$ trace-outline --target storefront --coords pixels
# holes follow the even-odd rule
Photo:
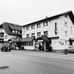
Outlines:
[[[26,38],[22,38],[22,48],[23,46],[25,50],[35,50],[35,46],[34,45],[35,41],[35,37],[30,37]]]

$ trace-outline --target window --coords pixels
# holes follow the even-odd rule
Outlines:
[[[41,32],[37,32],[37,36],[41,36]]]
[[[31,29],[34,29],[35,27],[35,25],[33,25],[32,24]]]
[[[42,27],[41,26],[38,22],[37,27],[38,28]]]
[[[43,26],[48,26],[48,21],[47,21],[43,23]]]
[[[17,33],[17,29],[15,32]]]
[[[29,46],[33,46],[33,42],[29,42]]]
[[[44,35],[47,36],[48,36],[48,31],[44,31]]]
[[[29,34],[27,34],[26,37],[29,37]]]
[[[35,36],[35,33],[32,33],[31,36]]]
[[[65,31],[65,36],[68,36],[68,31]]]
[[[57,29],[57,23],[55,21],[55,31],[54,29],[55,34],[56,36],[58,32]]]
[[[13,33],[16,31],[12,30]]]
[[[26,30],[29,30],[29,26],[28,27],[27,25]]]
[[[65,27],[68,27],[67,24],[69,22],[65,22]]]

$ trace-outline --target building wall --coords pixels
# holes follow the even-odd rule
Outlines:
[[[1,28],[0,31],[1,32],[5,33],[4,34],[3,39],[5,40],[3,41],[8,41],[10,39],[14,37],[15,37],[17,36],[9,35],[7,34],[3,28]]]
[[[62,50],[68,48],[69,44],[69,41],[68,40],[60,39],[54,39],[53,38],[52,43],[51,45],[53,50]]]
[[[35,33],[35,37],[37,37],[37,32],[41,32],[41,34],[42,36],[44,31],[48,31],[48,37],[55,37],[59,36],[59,39],[52,39],[52,44],[51,44],[54,50],[55,49],[62,49],[66,48],[69,44],[68,40],[70,39],[68,38],[74,38],[74,25],[71,20],[69,16],[68,15],[66,16],[62,15],[64,16],[60,16],[59,18],[49,21],[51,20],[48,21],[48,26],[43,27],[45,26],[43,26],[43,22],[39,24],[41,24],[41,27],[39,28],[37,28],[37,24],[33,24],[35,25],[35,29],[31,29],[31,25],[29,26],[29,30],[26,30],[26,26],[22,28],[22,36],[23,38],[26,37],[26,34],[29,34],[31,38],[31,33]],[[56,36],[54,30],[55,32],[55,23],[57,23],[57,32],[58,32]],[[63,43],[65,44],[60,44]],[[62,41],[63,41],[63,42],[62,43]]]
[[[41,32],[41,34],[42,36],[44,31],[48,31],[48,37],[54,37],[59,36],[61,38],[65,38],[66,39],[73,36],[74,35],[73,31],[74,33],[73,29],[74,27],[72,22],[69,17],[70,16],[64,17],[66,16],[62,16],[58,18],[50,21],[48,21],[48,26],[43,27],[45,26],[43,26],[43,22],[39,24],[41,24],[41,27],[39,28],[37,28],[37,24],[33,24],[35,25],[35,29],[31,29],[31,25],[29,26],[29,30],[26,30],[26,27],[23,27],[22,30],[22,36],[23,38],[26,37],[26,34],[30,34],[31,37],[31,33],[35,33],[36,38],[37,36],[37,32]],[[56,36],[54,31],[55,29],[55,23],[57,23],[57,27],[58,33]],[[67,31],[67,35],[65,35],[65,31]]]

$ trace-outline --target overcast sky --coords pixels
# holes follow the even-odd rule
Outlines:
[[[74,13],[74,0],[0,0],[0,24],[4,22],[8,22],[20,25],[25,25],[25,24],[33,22],[44,18],[47,16],[49,17],[52,16],[65,12],[70,11],[68,10],[72,10]]]

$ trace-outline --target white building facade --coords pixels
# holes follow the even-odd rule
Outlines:
[[[69,38],[74,38],[74,23],[73,18],[74,20],[72,11],[71,11],[61,14],[51,17],[40,20],[29,24],[23,26],[22,29],[22,38],[30,37],[35,36],[35,38],[37,38],[41,36],[46,35],[49,39],[50,37],[52,42],[51,45],[53,50],[58,50],[66,48],[70,43],[69,42]]]

